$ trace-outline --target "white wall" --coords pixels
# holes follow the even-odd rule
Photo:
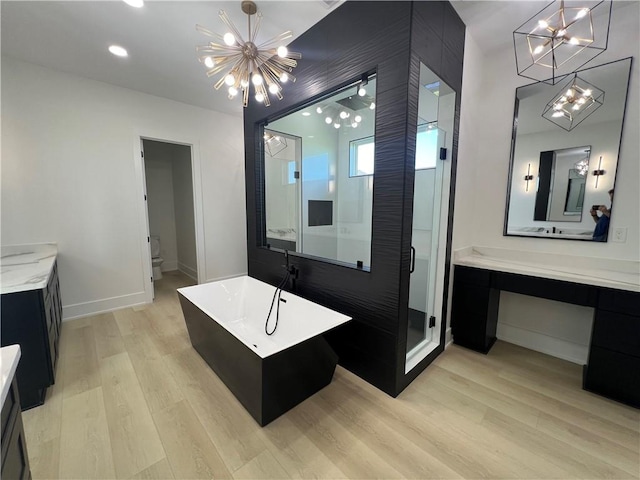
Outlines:
[[[628,227],[626,243],[598,243],[530,238],[506,237],[502,235],[508,178],[513,108],[516,88],[530,82],[516,74],[512,45],[506,40],[504,51],[483,52],[467,31],[462,97],[454,225],[453,248],[458,249],[475,245],[558,254],[569,253],[577,255],[635,261],[640,261],[640,188],[639,135],[640,75],[639,2],[629,2],[625,7],[613,9],[608,50],[598,57],[591,66],[633,56],[632,70],[627,107],[616,181],[616,209],[610,228]],[[509,316],[515,320],[524,312],[534,310],[543,318],[557,314],[557,306],[549,301],[541,302],[524,296]],[[578,330],[588,329],[591,321],[587,313],[565,313],[564,317]],[[508,40],[512,32],[507,28],[499,33]],[[561,335],[552,329],[545,333],[553,337]],[[529,346],[536,347],[535,341]]]
[[[58,242],[61,290],[65,319],[144,302],[143,254],[140,189],[136,175],[136,142],[141,134],[155,138],[194,144],[199,154],[204,220],[205,279],[212,280],[246,272],[246,253],[243,136],[241,119],[2,57],[2,244]]]

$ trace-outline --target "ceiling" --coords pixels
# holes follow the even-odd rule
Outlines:
[[[240,99],[229,100],[224,91],[213,91],[214,80],[206,78],[205,69],[196,59],[195,46],[206,43],[208,38],[194,30],[197,22],[215,32],[224,33],[224,26],[218,16],[218,11],[224,9],[242,34],[246,29],[246,16],[240,11],[240,1],[147,1],[142,9],[132,8],[120,0],[104,1],[5,1],[1,2],[1,54],[39,65],[185,103],[234,115],[242,114]],[[512,43],[512,30],[544,7],[548,1],[486,1],[454,0],[453,5],[475,40],[485,53],[505,48]],[[307,30],[339,5],[342,0],[310,0],[280,1],[258,0],[258,7],[264,16],[259,40],[264,41],[286,30],[293,30],[294,38]],[[118,58],[108,53],[107,47],[115,42],[129,50],[129,58]]]
[[[1,54],[54,69],[189,104],[230,114],[242,115],[241,99],[229,100],[224,90],[215,91],[212,86],[214,82],[206,77],[205,67],[197,61],[195,46],[208,43],[209,38],[195,30],[195,24],[200,24],[215,32],[225,33],[226,29],[218,15],[219,10],[225,10],[240,32],[246,36],[247,17],[241,10],[239,1],[146,1],[142,9],[133,8],[121,1],[1,1]],[[265,41],[287,30],[293,30],[294,37],[303,33],[334,9],[339,2],[314,0],[278,1],[258,0],[257,5],[264,16],[258,40]],[[128,58],[117,58],[107,51],[108,46],[115,43],[124,47],[130,52]]]

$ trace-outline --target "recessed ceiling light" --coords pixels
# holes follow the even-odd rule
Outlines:
[[[311,115],[310,112],[304,111],[306,112],[302,112],[302,115],[305,116],[309,116]]]
[[[115,45],[111,45],[108,49],[111,54],[121,57],[126,57],[129,55],[128,54],[127,50],[120,46]]]
[[[125,3],[131,6],[136,8],[140,8],[144,5],[144,1],[142,0],[123,0]]]

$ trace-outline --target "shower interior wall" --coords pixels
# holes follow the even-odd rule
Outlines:
[[[366,72],[375,72],[377,76],[375,176],[373,199],[371,269],[367,271],[306,256],[291,257],[301,272],[295,286],[297,294],[353,317],[353,321],[329,334],[328,338],[340,358],[340,364],[390,395],[397,396],[444,348],[444,327],[439,347],[406,375],[404,371],[407,333],[414,174],[414,158],[417,121],[420,65],[421,61],[457,92],[456,98],[453,147],[448,157],[452,163],[445,269],[444,296],[448,290],[456,159],[465,33],[465,27],[449,2],[346,2],[293,42],[289,49],[302,52],[303,56],[295,73],[298,81],[285,87],[284,99],[266,107],[251,101],[244,113],[247,211],[247,246],[249,275],[272,284],[278,284],[283,274],[283,252],[264,248],[264,181],[261,160],[261,125],[313,101],[326,93],[357,80]],[[441,318],[446,318],[446,297]]]

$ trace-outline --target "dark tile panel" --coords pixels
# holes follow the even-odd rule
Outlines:
[[[356,320],[345,325],[338,330],[324,336],[339,356],[339,364],[390,395],[395,395],[394,389],[395,377],[395,362],[397,357],[396,342],[395,336],[377,329],[364,322]]]
[[[418,55],[421,61],[433,71],[438,73],[441,69],[442,59],[442,43],[443,13],[444,11],[443,2],[418,2],[414,4],[411,33],[411,44],[412,52]]]
[[[453,7],[449,2],[444,2],[443,29],[443,44],[448,49],[456,56],[461,59],[462,59],[464,51],[465,33],[465,26],[464,24]]]
[[[462,66],[463,57],[451,50],[445,46],[443,46],[442,51],[441,69],[439,76],[452,88],[460,94],[462,86],[462,82],[463,64]]]
[[[397,331],[397,296],[381,277],[376,278],[368,272],[292,255],[289,261],[300,269],[299,277],[296,283],[295,293],[303,297],[355,318],[360,318],[381,330],[392,334]],[[259,249],[260,256],[250,262],[249,275],[276,286],[284,276],[284,270],[281,265],[284,261],[281,253]]]
[[[435,1],[419,1],[413,3],[413,12],[412,16],[413,22],[412,30],[417,30],[420,34],[424,34],[424,38],[429,38],[432,43],[440,44],[443,34],[443,30],[445,23],[445,6],[449,2]]]
[[[352,341],[353,332],[336,333],[344,346],[342,364],[388,393],[396,394],[401,383],[395,379],[405,373],[399,368],[405,352],[397,349],[406,326],[410,254],[410,231],[413,183],[413,160],[415,144],[414,115],[410,94],[416,82],[416,58],[420,59],[455,89],[455,82],[449,81],[462,71],[461,66],[447,77],[442,72],[443,47],[440,38],[444,36],[446,2],[396,2],[359,1],[346,2],[295,41],[289,48],[304,53],[296,72],[297,82],[288,85],[283,102],[275,101],[269,109],[252,103],[245,111],[248,270],[250,275],[273,284],[279,283],[282,273],[283,254],[259,247],[264,214],[261,202],[263,187],[258,163],[260,139],[254,128],[257,123],[278,117],[283,112],[310,102],[327,91],[356,79],[367,70],[377,69],[376,176],[374,187],[374,215],[372,221],[372,267],[369,273],[306,257],[293,259],[301,270],[296,293],[350,315],[357,319],[358,334],[372,329],[392,338],[382,346],[368,340]],[[381,351],[392,356],[392,360],[380,361]]]

